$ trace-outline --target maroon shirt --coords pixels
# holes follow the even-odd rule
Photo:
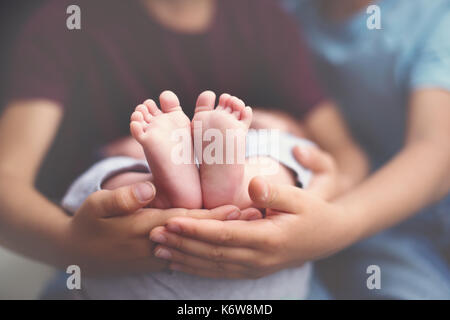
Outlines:
[[[59,102],[65,108],[65,116],[58,135],[41,171],[41,176],[47,183],[38,185],[48,196],[59,197],[71,181],[94,160],[93,154],[102,145],[129,134],[129,117],[135,106],[148,98],[157,98],[163,90],[170,89],[178,95],[186,114],[192,116],[196,99],[199,93],[208,89],[219,93],[228,92],[241,98],[250,106],[283,110],[300,118],[323,99],[298,31],[298,26],[278,6],[277,1],[263,0],[219,0],[213,23],[207,32],[195,35],[178,33],[163,27],[153,20],[138,0],[98,0],[78,1],[82,14],[82,30],[70,31],[66,28],[66,7],[74,1],[52,0],[39,10],[24,28],[16,45],[10,78],[9,99],[46,98]]]

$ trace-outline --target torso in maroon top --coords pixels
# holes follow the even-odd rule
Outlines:
[[[60,102],[65,107],[65,117],[58,136],[41,172],[41,189],[50,196],[59,197],[71,181],[94,160],[95,151],[102,145],[129,134],[129,117],[135,106],[148,98],[157,98],[163,90],[172,90],[179,96],[185,112],[192,117],[196,98],[203,90],[212,90],[219,94],[225,92],[238,96],[251,106],[283,110],[299,118],[323,98],[314,76],[295,23],[272,0],[219,0],[214,21],[206,33],[198,34],[183,34],[166,29],[153,20],[137,0],[123,1],[115,0],[78,1],[82,14],[82,30],[69,31],[66,27],[66,9],[71,1],[53,0],[37,12],[24,29],[17,43],[12,66],[10,99],[47,98]]]

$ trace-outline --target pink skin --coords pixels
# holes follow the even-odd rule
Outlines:
[[[259,165],[248,161],[238,162],[237,150],[245,150],[245,138],[252,120],[252,109],[245,106],[244,101],[224,93],[220,98],[218,105],[214,110],[216,95],[210,91],[203,92],[198,99],[194,118],[192,124],[182,110],[178,99],[175,94],[169,91],[165,91],[160,95],[161,111],[153,100],[148,100],[137,107],[131,118],[130,128],[132,136],[141,144],[150,167],[152,174],[132,173],[127,173],[111,179],[106,182],[104,187],[113,189],[124,184],[129,184],[138,181],[152,180],[158,191],[152,206],[159,208],[183,208],[194,209],[203,207],[209,209],[231,204],[243,209],[250,208],[253,204],[248,193],[248,186],[251,179],[261,174]],[[211,129],[218,130],[223,136],[223,164],[209,163],[204,159],[205,149],[213,142],[203,141],[200,146],[204,149],[198,150],[197,157],[201,160],[200,171],[195,164],[192,131],[201,122],[201,137],[204,141],[206,130]],[[188,163],[177,164],[173,161],[172,152],[179,142],[171,139],[172,135],[175,130],[183,132],[184,136],[189,138],[182,141],[189,144],[184,148],[191,151],[192,157]],[[234,160],[232,164],[226,164],[227,143],[226,134],[229,129],[238,129],[240,139],[234,141]],[[287,184],[295,184],[292,172],[281,165],[277,174],[271,176],[271,181]]]
[[[161,111],[153,100],[147,100],[141,105],[137,106],[135,111],[131,117],[130,130],[132,135],[142,146],[150,168],[153,175],[153,181],[158,191],[159,201],[159,207],[168,208],[181,208],[194,209],[202,207],[202,201],[200,179],[198,169],[193,159],[193,153],[189,163],[176,164],[172,158],[172,151],[179,142],[171,140],[172,134],[175,130],[181,131],[186,130],[185,134],[190,137],[191,133],[191,126],[189,118],[184,114],[177,96],[172,92],[166,91],[161,94],[160,99]],[[189,139],[183,143],[190,143],[185,147],[193,151],[192,139]]]
[[[252,108],[246,107],[243,101],[235,97],[225,94],[221,95],[218,106],[214,109],[216,97],[214,93],[210,91],[206,91],[199,96],[193,120],[193,131],[201,121],[203,134],[207,129],[218,129],[222,134],[223,138],[223,157],[226,159],[227,142],[225,137],[227,129],[240,129],[239,133],[241,137],[241,148],[235,146],[234,150],[235,158],[232,164],[226,164],[224,159],[222,164],[208,164],[203,157],[205,153],[205,149],[211,142],[207,141],[203,143],[203,153],[197,152],[197,159],[202,158],[200,169],[200,173],[203,202],[204,207],[208,209],[232,203],[242,208],[250,206],[251,202],[247,190],[246,167],[245,163],[238,163],[236,155],[237,150],[245,150],[245,137],[252,120]]]

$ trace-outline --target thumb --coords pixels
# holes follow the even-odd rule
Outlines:
[[[83,206],[89,213],[101,218],[130,214],[146,206],[155,198],[156,190],[152,183],[148,182],[142,182],[129,186],[122,187],[114,190],[101,190],[91,195],[85,202]]]
[[[254,203],[258,207],[272,209],[282,212],[291,213],[302,213],[310,200],[307,196],[304,190],[290,185],[273,184],[260,177],[254,177],[249,184],[249,194]]]
[[[328,172],[334,170],[335,164],[333,158],[327,153],[314,146],[296,146],[293,150],[293,154],[296,159],[301,165],[315,173],[322,172]]]

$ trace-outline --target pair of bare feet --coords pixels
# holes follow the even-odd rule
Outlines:
[[[246,106],[242,100],[227,94],[220,95],[218,104],[215,109],[216,95],[210,91],[203,92],[198,98],[192,123],[183,111],[178,98],[173,92],[165,91],[160,96],[160,110],[153,100],[148,100],[137,107],[131,117],[130,129],[132,135],[142,146],[153,176],[153,181],[158,191],[156,206],[167,208],[214,208],[222,205],[233,204],[243,208],[251,204],[247,189],[248,185],[245,173],[245,162],[238,161],[245,149],[245,137],[252,120],[252,109]],[[218,144],[222,147],[214,152],[223,151],[221,155],[223,161],[217,161],[211,162],[204,158],[203,150],[213,143],[211,137],[204,139],[210,129],[214,130],[222,137],[227,137],[232,130],[233,140],[225,138]],[[187,161],[182,162],[174,161],[174,151],[179,149],[184,142],[182,150],[187,151]],[[193,143],[194,130],[200,130],[201,140],[201,148]],[[177,141],[172,137],[176,131],[178,137],[188,137],[183,141]],[[200,165],[196,167],[195,154]],[[226,154],[232,152],[232,157]]]

